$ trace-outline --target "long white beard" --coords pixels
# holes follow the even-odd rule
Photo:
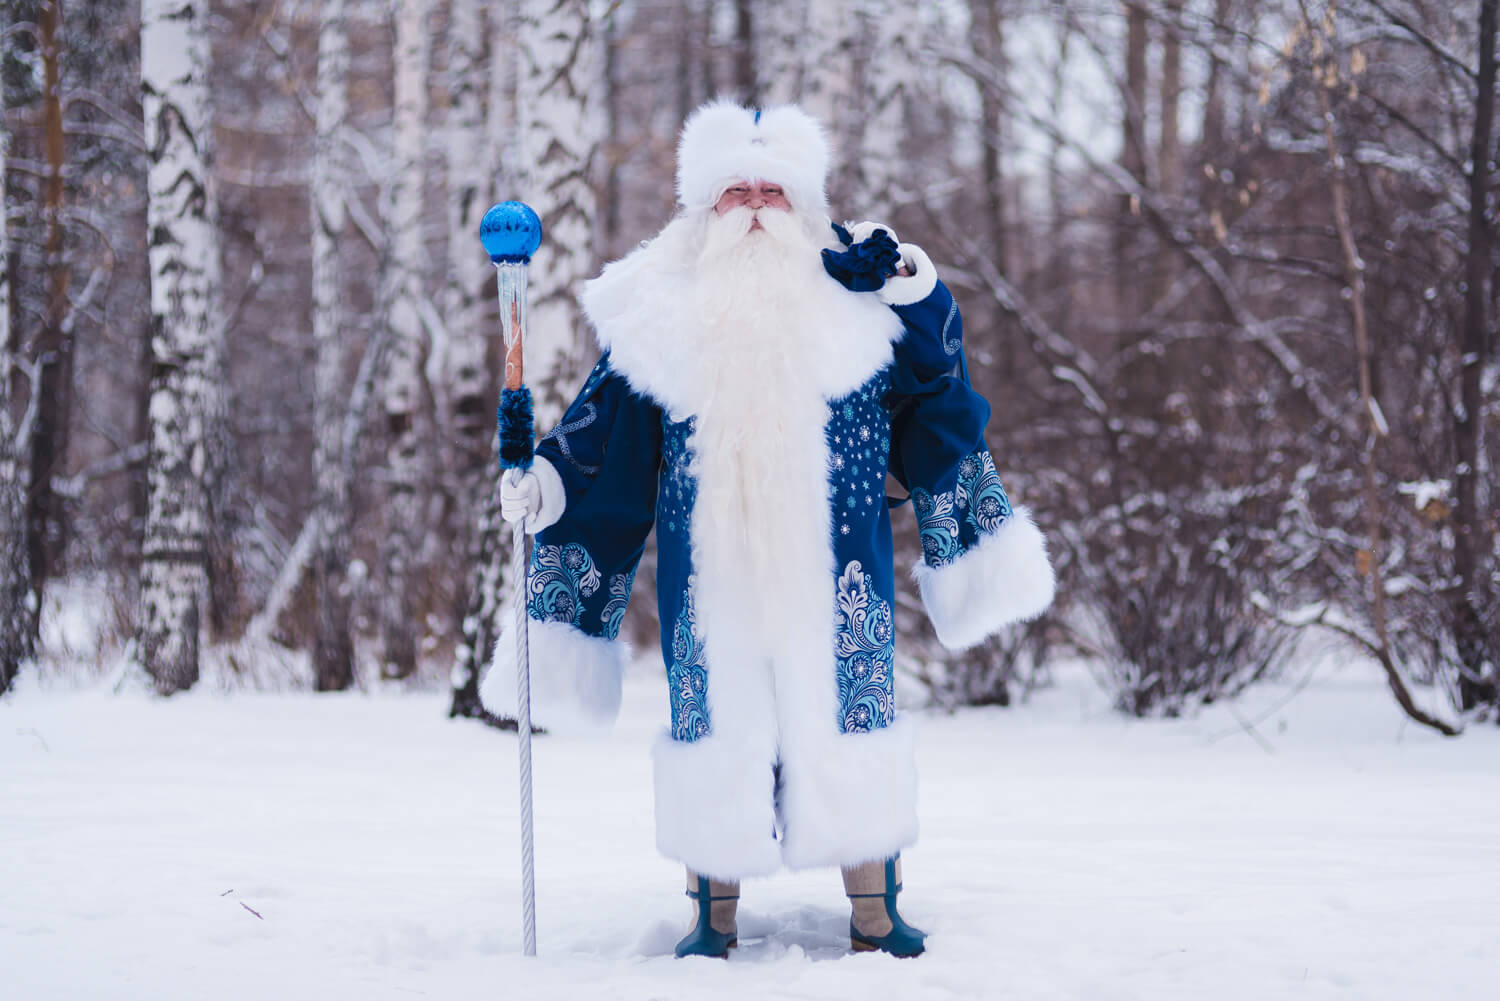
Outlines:
[[[686,353],[697,361],[698,398],[695,469],[698,474],[694,561],[701,572],[699,581],[722,593],[716,609],[739,608],[742,622],[708,621],[710,646],[751,641],[762,650],[785,627],[786,599],[794,597],[802,612],[826,619],[829,552],[824,424],[828,410],[813,375],[827,331],[820,328],[821,312],[810,308],[823,275],[818,248],[807,226],[790,212],[761,210],[762,230],[750,230],[751,211],[742,208],[708,220],[691,295],[702,350]],[[788,579],[788,549],[812,558],[821,571]]]

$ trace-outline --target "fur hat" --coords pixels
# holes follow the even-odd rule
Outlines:
[[[678,146],[677,199],[688,210],[711,208],[728,185],[738,180],[757,180],[780,184],[796,210],[827,212],[825,184],[830,158],[829,144],[820,123],[794,104],[759,110],[749,109],[725,98],[703,105],[687,118]]]

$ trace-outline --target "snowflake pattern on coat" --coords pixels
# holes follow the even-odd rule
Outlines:
[[[710,733],[710,726],[706,694],[708,678],[703,640],[697,630],[695,606],[696,575],[689,575],[684,604],[672,630],[672,658],[667,668],[672,720],[672,738],[677,741],[692,742]]]
[[[866,732],[888,726],[894,718],[893,628],[890,605],[874,589],[871,575],[864,573],[861,561],[849,562],[837,581],[836,644],[840,728],[843,733]]]

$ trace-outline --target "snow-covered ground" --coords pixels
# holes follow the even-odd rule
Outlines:
[[[1406,724],[1368,669],[1323,667],[1300,694],[1272,685],[1190,720],[1141,723],[1118,718],[1086,677],[1068,677],[1023,708],[924,716],[920,746],[923,840],[906,855],[905,915],[931,933],[928,956],[910,961],[847,952],[847,911],[834,870],[793,873],[746,884],[738,949],[729,962],[670,958],[688,916],[678,868],[654,853],[648,746],[665,713],[665,693],[647,665],[629,679],[621,724],[610,738],[536,742],[539,959],[520,956],[515,737],[445,718],[439,694],[191,694],[167,700],[23,686],[0,702],[0,997],[14,1001],[483,998],[758,999],[887,998],[1158,999],[1492,999],[1500,995],[1500,735],[1487,727],[1450,742]]]

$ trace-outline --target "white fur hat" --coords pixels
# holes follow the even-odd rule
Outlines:
[[[827,212],[825,182],[831,156],[822,125],[796,105],[784,105],[763,110],[748,109],[726,98],[703,105],[687,118],[678,147],[677,194],[679,202],[688,210],[710,208],[730,183],[741,180],[762,180],[782,185],[796,210]]]

